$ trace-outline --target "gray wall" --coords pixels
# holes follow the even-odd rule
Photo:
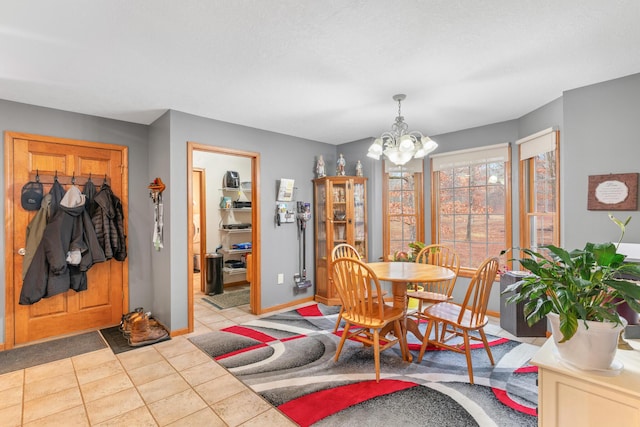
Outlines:
[[[129,147],[129,195],[128,240],[129,274],[129,291],[131,307],[141,306],[150,307],[153,293],[151,288],[149,243],[151,239],[151,229],[148,219],[151,214],[148,193],[146,188],[148,184],[147,160],[148,150],[148,127],[140,125],[12,102],[0,100],[0,128],[3,132],[11,131],[116,144]],[[0,342],[4,342],[5,322],[5,289],[7,285],[3,279],[0,290]],[[0,257],[5,260],[4,235],[4,227],[0,227]],[[4,224],[4,217],[6,198],[2,197],[0,203],[0,222]],[[4,174],[4,162],[1,163],[0,188],[5,189]],[[5,277],[5,266],[3,262],[0,267],[3,278]],[[4,134],[2,144],[4,154]]]
[[[298,269],[298,243],[295,225],[275,226],[276,182],[281,178],[294,178],[296,183],[295,199],[312,202],[315,160],[319,154],[324,156],[328,174],[334,175],[337,154],[342,152],[347,160],[347,173],[352,174],[357,160],[361,160],[368,180],[369,260],[375,260],[382,255],[381,180],[382,174],[381,163],[366,157],[366,151],[371,142],[370,138],[336,146],[222,122],[173,111],[168,112],[149,127],[0,100],[0,129],[125,145],[129,147],[129,255],[130,305],[148,307],[174,330],[187,328],[187,247],[186,141],[260,153],[262,245],[262,307],[267,308],[311,296],[313,291],[298,295],[293,295],[293,275]],[[440,144],[437,153],[515,140],[551,126],[558,126],[561,131],[561,230],[563,247],[582,247],[586,241],[616,241],[619,233],[604,211],[588,211],[586,207],[588,175],[596,174],[638,172],[640,121],[640,74],[564,92],[563,96],[518,119],[432,137]],[[146,185],[159,175],[168,186],[164,194],[165,228],[165,248],[158,252],[151,245],[153,208]],[[514,209],[513,226],[514,245],[518,243],[517,190],[517,151],[514,147],[512,179]],[[634,216],[624,241],[640,243],[640,215],[635,212],[615,212],[618,217]],[[313,224],[307,230],[307,266],[309,277],[313,283]],[[425,222],[430,225],[430,175],[428,159],[425,163]],[[4,338],[4,286],[0,291],[0,337]],[[489,309],[499,311],[499,299],[495,290]],[[285,273],[285,285],[276,285],[277,273]],[[465,290],[464,279],[460,279],[458,290]],[[426,226],[426,241],[430,241],[430,227]],[[3,197],[0,216],[5,214]],[[0,239],[4,240],[4,229],[0,229]]]
[[[564,245],[570,249],[583,247],[585,242],[617,241],[619,236],[618,228],[608,219],[607,211],[588,211],[587,203],[588,176],[613,173],[623,173],[640,172],[640,73],[630,76],[565,92],[563,96],[564,132],[563,145],[561,149],[561,173],[563,208],[562,232]],[[625,235],[625,242],[640,243],[640,215],[637,211],[631,212],[616,211],[612,213],[619,218],[633,217]]]
[[[179,272],[173,264],[172,232],[173,228],[171,202],[173,194],[180,193],[180,187],[176,187],[171,181],[171,165],[173,161],[170,144],[171,114],[167,112],[153,123],[149,128],[149,135],[148,174],[145,182],[150,183],[157,177],[161,178],[163,182],[167,186],[162,196],[163,212],[163,248],[156,250],[153,246],[152,241],[154,221],[154,209],[152,201],[147,194],[146,200],[150,210],[146,226],[149,230],[149,238],[147,242],[147,247],[151,257],[151,270],[150,285],[153,291],[152,296],[153,300],[152,311],[156,317],[165,323],[170,330],[176,330],[174,313],[176,310],[172,304],[172,284],[177,282],[173,277],[179,277]],[[182,281],[186,291],[186,276]],[[186,297],[179,302],[186,305]],[[182,192],[186,192],[186,185],[182,187]],[[186,275],[186,266],[183,273]]]
[[[296,189],[294,196],[296,200],[313,202],[312,180],[315,176],[315,158],[323,154],[328,174],[336,173],[328,166],[336,163],[336,146],[204,118],[171,110],[170,148],[171,174],[167,187],[174,190],[170,201],[171,224],[171,260],[170,297],[172,329],[181,329],[187,326],[186,282],[187,278],[187,209],[186,180],[186,143],[190,141],[208,145],[260,153],[260,165],[261,253],[261,299],[263,308],[283,304],[313,295],[313,288],[297,295],[293,294],[293,276],[298,270],[298,240],[296,224],[286,224],[279,227],[275,225],[276,193],[276,182],[282,178],[294,179]],[[307,242],[306,246],[308,278],[314,282],[313,255],[313,226],[311,222],[306,230]],[[277,273],[284,273],[285,283],[277,286]],[[168,204],[165,200],[165,213]],[[162,294],[164,299],[170,296]]]

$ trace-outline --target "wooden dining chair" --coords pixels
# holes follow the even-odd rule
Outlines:
[[[356,248],[346,243],[342,243],[335,246],[332,251],[331,258],[332,262],[339,258],[351,258],[356,259],[361,261],[362,259]],[[337,331],[342,320],[343,308],[341,307],[337,318],[333,333],[338,332]],[[383,290],[382,293],[383,296],[387,294],[387,292]],[[330,282],[331,280],[331,270],[330,272]]]
[[[380,378],[380,352],[399,343],[403,359],[406,359],[406,349],[405,338],[401,328],[401,322],[404,316],[404,308],[391,306],[384,303],[383,296],[378,278],[368,265],[358,260],[346,257],[336,259],[332,265],[332,276],[341,301],[343,310],[342,317],[345,321],[345,325],[340,342],[336,351],[335,359],[337,363],[346,339],[351,339],[361,342],[367,346],[373,346],[376,377],[376,383]],[[380,345],[380,331],[389,324],[393,325],[394,339],[383,337],[385,344]]]
[[[331,262],[333,263],[336,259],[341,258],[351,258],[361,260],[361,257],[358,252],[356,248],[346,243],[342,243],[335,246],[332,251],[331,256]],[[333,332],[336,333],[342,320],[343,308],[341,305]],[[330,272],[330,278],[331,276],[331,270]]]
[[[331,256],[332,261],[338,258],[342,258],[347,257],[359,260],[361,260],[361,257],[356,248],[349,244],[345,243],[342,243],[335,246],[332,251]]]
[[[424,247],[417,255],[415,262],[420,263],[435,265],[447,268],[453,271],[455,275],[452,279],[434,282],[422,283],[414,283],[414,291],[408,291],[407,296],[418,300],[418,310],[410,315],[419,319],[424,318],[423,313],[423,303],[434,303],[452,300],[452,294],[460,267],[460,260],[458,255],[455,250],[447,246],[439,244],[433,244]],[[419,291],[418,286],[424,288]]]
[[[477,270],[471,281],[462,304],[450,302],[443,302],[437,303],[425,309],[423,313],[428,322],[427,329],[421,347],[418,359],[419,364],[421,362],[427,346],[432,345],[465,354],[466,358],[470,383],[474,383],[471,357],[470,340],[481,340],[492,364],[495,364],[483,328],[489,322],[486,313],[491,289],[499,267],[499,261],[497,257],[490,257],[485,260]],[[450,339],[456,336],[463,336],[463,343],[459,345],[447,344]],[[478,331],[480,338],[470,335],[470,331]],[[438,333],[438,326],[443,328],[442,333]],[[433,339],[429,338],[433,330]]]

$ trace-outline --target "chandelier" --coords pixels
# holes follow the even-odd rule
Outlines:
[[[383,155],[396,165],[403,165],[413,158],[419,159],[424,157],[438,147],[437,143],[418,131],[409,131],[407,123],[404,122],[404,118],[401,114],[401,103],[407,96],[403,94],[398,94],[393,96],[393,100],[398,101],[398,115],[396,118],[391,131],[385,132],[369,147],[367,156],[374,159],[379,160],[381,155]]]

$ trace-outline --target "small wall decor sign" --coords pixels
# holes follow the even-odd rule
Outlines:
[[[588,210],[619,210],[628,211],[637,210],[638,190],[638,181],[639,173],[624,173],[624,174],[590,175],[588,185]]]

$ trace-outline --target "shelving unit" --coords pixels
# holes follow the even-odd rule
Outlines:
[[[250,226],[246,228],[224,228],[223,225],[234,224],[250,224],[252,207],[233,207],[233,203],[238,201],[244,195],[247,200],[251,200],[250,189],[223,187],[220,190],[224,197],[230,197],[232,206],[228,207],[220,207],[221,217],[221,223],[219,227],[219,231],[221,236],[222,251],[225,261],[232,260],[241,260],[242,256],[251,253],[251,249],[232,249],[232,245],[242,242],[250,242],[252,230]],[[245,281],[247,268],[232,268],[225,265],[223,269],[225,283],[232,283]]]

